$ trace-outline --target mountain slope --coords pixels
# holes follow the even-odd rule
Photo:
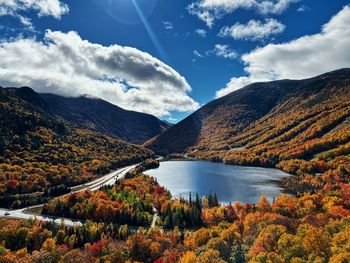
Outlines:
[[[109,135],[117,137],[128,142],[140,144],[166,130],[169,126],[169,125],[155,117],[148,114],[125,110],[101,99],[84,96],[73,98],[69,98],[51,94],[41,94],[41,97],[50,105],[50,109],[57,115],[67,121],[77,125],[80,127],[90,129]]]
[[[285,127],[285,133],[299,123],[318,115],[327,110],[331,112],[342,107],[347,117],[349,102],[349,95],[350,69],[344,69],[319,76],[315,78],[304,80],[286,80],[252,84],[244,88],[209,103],[188,117],[165,132],[147,142],[146,146],[160,153],[181,152],[190,152],[194,150],[206,151],[211,150],[227,150],[233,147],[240,147],[261,143],[258,139],[262,136],[267,138],[269,133],[275,133],[279,122],[288,122],[290,127]],[[284,131],[279,131],[280,137]]]
[[[151,151],[90,130],[77,128],[63,121],[52,113],[49,106],[39,95],[29,88],[0,88],[0,195],[22,194],[36,192],[47,191],[51,188],[61,185],[70,186],[85,182],[118,167],[137,162],[153,155]]]
[[[278,167],[290,173],[303,175],[323,173],[332,170],[339,170],[343,179],[349,178],[350,170],[350,69],[343,69],[305,80],[286,80],[263,83],[255,83],[209,103],[184,120],[145,144],[149,148],[159,153],[184,152],[193,158],[215,160],[233,164]]]

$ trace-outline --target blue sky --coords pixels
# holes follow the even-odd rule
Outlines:
[[[306,77],[349,65],[350,59],[344,47],[349,43],[349,11],[347,7],[350,1],[252,0],[250,6],[238,0],[177,0],[47,0],[47,5],[39,5],[32,1],[25,5],[23,0],[0,0],[0,30],[1,38],[0,55],[5,56],[4,62],[0,69],[0,85],[28,85],[40,92],[50,92],[75,96],[86,93],[100,97],[125,108],[147,112],[173,122],[179,121],[200,106],[215,98],[226,94],[254,81]],[[333,34],[327,31],[338,32],[345,39],[332,39]],[[332,51],[332,43],[339,44],[341,51]],[[32,71],[24,73],[26,61]],[[336,30],[340,23],[345,30],[340,33]],[[132,59],[132,64],[127,60],[131,57],[141,59],[141,63]],[[119,50],[120,47],[131,47],[137,50]],[[164,63],[160,74],[158,60]],[[59,78],[55,75],[55,70],[62,71]],[[89,69],[83,68],[84,63],[90,64]],[[112,45],[118,45],[117,49],[107,48]],[[138,66],[147,60],[147,66]],[[315,39],[305,40],[305,35]],[[321,31],[328,24],[329,30]],[[20,57],[16,61],[10,55]],[[86,53],[91,48],[94,54]],[[298,67],[298,58],[303,65]],[[206,19],[200,18],[205,13]],[[309,53],[308,46],[313,49]],[[101,52],[101,56],[94,55]]]

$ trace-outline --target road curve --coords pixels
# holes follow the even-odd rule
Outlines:
[[[84,223],[80,221],[68,218],[64,218],[44,215],[37,215],[31,214],[26,210],[30,210],[34,208],[39,208],[45,204],[40,204],[28,208],[24,208],[15,210],[4,209],[0,208],[0,217],[4,217],[8,218],[28,220],[35,219],[47,222],[54,222],[58,224],[63,224],[67,226],[81,225]],[[124,167],[110,173],[96,179],[88,183],[82,184],[77,186],[71,187],[71,193],[75,193],[80,192],[85,190],[89,190],[93,191],[98,189],[103,186],[107,186],[114,185],[117,179],[119,180],[124,178],[129,171],[137,166],[139,164],[136,164]]]

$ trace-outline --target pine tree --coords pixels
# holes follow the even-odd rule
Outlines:
[[[219,206],[218,197],[217,199],[217,195],[218,194],[214,193],[214,206]]]
[[[182,219],[183,217],[181,211],[182,210],[177,209],[176,210],[173,214],[173,225],[176,226],[180,227],[181,229],[183,226]]]
[[[169,228],[169,229],[173,228],[173,216],[170,205],[169,203],[166,208],[165,215],[164,224],[165,228]]]
[[[0,156],[4,156],[5,155],[5,151],[6,147],[5,141],[1,136],[0,138]]]
[[[213,197],[211,192],[210,190],[208,197],[208,206],[209,208],[213,207]]]
[[[200,211],[201,209],[201,203],[198,193],[196,193],[195,198],[195,205]]]

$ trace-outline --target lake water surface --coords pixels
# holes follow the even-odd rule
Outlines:
[[[160,184],[170,190],[173,196],[178,197],[181,195],[187,197],[189,193],[197,193],[201,196],[210,192],[217,194],[218,198],[221,203],[225,203],[237,201],[244,203],[257,203],[261,195],[266,195],[271,202],[273,198],[282,193],[283,189],[279,187],[278,182],[285,177],[290,176],[286,173],[277,169],[238,166],[234,165],[226,165],[221,163],[217,163],[202,161],[166,161],[161,163],[159,168],[146,171],[145,173],[156,178]]]

